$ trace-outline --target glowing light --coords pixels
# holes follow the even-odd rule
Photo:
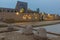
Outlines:
[[[47,15],[50,16],[50,14]]]
[[[16,14],[17,15],[19,15],[18,11]]]
[[[37,19],[37,17],[34,18]]]
[[[43,15],[44,15],[43,11],[42,14]]]
[[[29,15],[24,15],[27,16]]]
[[[31,16],[30,14],[29,16]]]
[[[28,15],[28,19],[31,19],[30,15],[29,17]]]
[[[22,16],[24,17],[22,18],[26,20],[26,16]]]
[[[35,12],[34,15],[36,15]]]
[[[35,12],[34,15],[34,16],[38,16]]]
[[[20,11],[20,13],[23,13],[24,12],[24,8],[21,8]]]

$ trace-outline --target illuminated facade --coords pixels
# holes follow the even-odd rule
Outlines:
[[[27,4],[28,3],[24,2],[17,1],[17,3],[15,9],[9,8],[0,8],[0,12],[18,12],[23,13],[27,13]]]
[[[15,9],[19,12],[21,12],[26,13],[27,11],[27,3],[26,2],[22,2],[18,1]]]
[[[0,8],[0,20],[12,19],[22,21],[41,21],[42,19],[45,20],[52,20],[59,19],[59,16],[58,15],[50,14],[38,13],[28,13],[27,10],[28,6],[27,8],[27,3],[26,2],[22,2],[18,1],[15,9],[9,8]]]

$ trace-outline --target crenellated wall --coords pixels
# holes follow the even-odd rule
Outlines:
[[[0,12],[0,20],[4,19],[2,20],[8,19],[12,19],[22,21],[40,21],[42,18],[42,14],[34,13],[18,13],[18,14],[15,12]],[[54,20],[59,19],[59,16],[49,15],[51,16],[49,16],[45,14],[43,17],[44,20]]]
[[[19,13],[18,15],[14,12],[0,12],[0,19],[4,19],[2,20],[9,19],[13,19],[23,21],[39,21],[39,14],[34,15],[33,13],[28,14],[30,13]],[[36,17],[36,18],[35,19],[35,17]]]

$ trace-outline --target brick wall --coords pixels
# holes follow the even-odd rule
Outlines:
[[[36,14],[37,18],[36,20],[34,15],[33,14],[33,13],[28,14],[30,13],[19,13],[19,15],[18,15],[14,12],[0,12],[0,19],[4,19],[2,20],[9,19],[13,19],[23,21],[39,21],[39,14]],[[24,14],[26,16],[26,20],[24,19],[23,18]],[[31,19],[28,18],[28,15],[32,16],[31,17]]]
[[[3,20],[8,19],[13,19],[21,21],[37,21],[41,20],[41,14],[35,13],[36,14],[32,13],[19,13],[17,16],[16,12],[0,12],[0,20],[3,19]],[[59,16],[55,16],[57,17],[53,16],[52,18],[48,18],[48,16],[46,14],[44,17],[44,20],[54,20],[59,19]],[[27,18],[25,19],[23,19],[23,16]],[[31,19],[28,18],[31,17]]]

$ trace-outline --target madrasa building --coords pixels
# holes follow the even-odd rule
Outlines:
[[[39,21],[39,14],[35,14],[35,12],[33,16],[33,13],[28,13],[27,9],[28,7],[27,2],[25,2],[17,1],[17,3],[15,9],[11,8],[0,8],[0,20],[12,19],[22,21]]]
[[[23,9],[24,9],[24,13],[28,12],[27,11],[27,4],[28,3],[24,2],[17,1],[17,3],[15,9],[11,8],[0,8],[0,12],[18,12],[22,10]]]
[[[9,19],[13,19],[19,21],[40,21],[41,19],[48,20],[48,16],[50,16],[49,18],[50,20],[54,20],[59,17],[56,17],[58,16],[52,15],[52,16],[48,14],[47,16],[47,14],[43,15],[40,13],[41,14],[37,13],[28,13],[28,6],[27,2],[25,2],[17,1],[17,3],[15,9],[11,8],[0,8],[0,21],[3,20]]]

